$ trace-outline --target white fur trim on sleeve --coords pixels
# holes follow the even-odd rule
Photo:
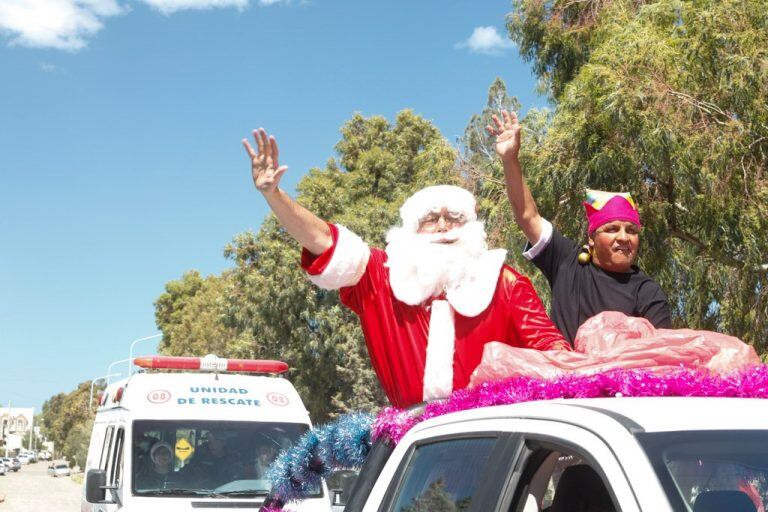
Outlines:
[[[454,316],[450,304],[444,300],[434,300],[431,305],[430,321],[423,381],[423,400],[425,401],[447,397],[453,391],[453,365],[455,342]]]
[[[540,254],[547,246],[552,239],[553,231],[553,225],[547,220],[542,218],[542,231],[539,240],[529,249],[523,252],[523,256],[530,261]]]
[[[341,225],[337,225],[338,231],[338,237],[333,255],[321,274],[308,276],[313,283],[324,289],[333,290],[357,284],[365,272],[370,256],[370,250],[367,244],[358,236]]]

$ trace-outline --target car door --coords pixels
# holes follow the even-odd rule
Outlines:
[[[657,485],[653,485],[656,480],[645,459],[637,457],[641,453],[629,432],[625,437],[599,435],[583,427],[558,421],[516,419],[509,422],[509,427],[521,434],[523,447],[513,473],[517,476],[497,510],[504,512],[558,512],[570,510],[594,510],[604,512],[637,512],[644,510],[655,512],[670,512],[670,506]]]
[[[363,512],[418,512],[422,510],[441,511],[553,512],[559,480],[569,466],[582,466],[568,473],[582,473],[570,486],[572,496],[579,485],[591,484],[593,489],[601,490],[606,512],[667,512],[671,510],[658,485],[647,461],[638,458],[642,452],[627,431],[619,444],[614,437],[609,441],[586,429],[564,421],[511,418],[487,418],[437,426],[411,432],[398,444],[363,507]],[[542,470],[535,481],[530,480],[548,457],[549,469]],[[560,502],[569,496],[563,487]],[[459,475],[466,481],[456,483]],[[639,505],[638,496],[642,497],[643,507]]]

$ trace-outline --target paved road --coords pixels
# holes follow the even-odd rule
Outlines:
[[[67,477],[55,478],[47,475],[48,462],[37,462],[39,463],[25,465],[17,472],[10,472],[4,476],[0,476],[0,495],[5,495],[5,501],[0,503],[0,512],[78,512],[80,508],[81,486]]]

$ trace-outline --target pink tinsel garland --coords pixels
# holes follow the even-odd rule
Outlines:
[[[629,397],[666,396],[768,398],[768,365],[760,365],[723,375],[697,370],[682,369],[666,373],[659,373],[649,370],[626,370],[620,369],[588,375],[569,374],[550,380],[523,376],[495,382],[488,382],[474,388],[456,391],[447,400],[428,404],[421,416],[414,418],[406,411],[387,407],[377,416],[372,427],[372,437],[374,441],[385,434],[397,443],[416,423],[449,413],[481,407],[560,398],[589,398],[622,396]]]

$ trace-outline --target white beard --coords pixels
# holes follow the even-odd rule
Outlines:
[[[390,270],[390,283],[397,299],[410,305],[418,305],[431,297],[435,297],[459,287],[472,270],[487,252],[486,235],[483,223],[479,221],[471,221],[458,228],[453,229],[446,233],[418,234],[407,228],[395,227],[388,232],[386,252],[388,256],[387,266]],[[442,239],[456,240],[452,243],[436,243]]]

